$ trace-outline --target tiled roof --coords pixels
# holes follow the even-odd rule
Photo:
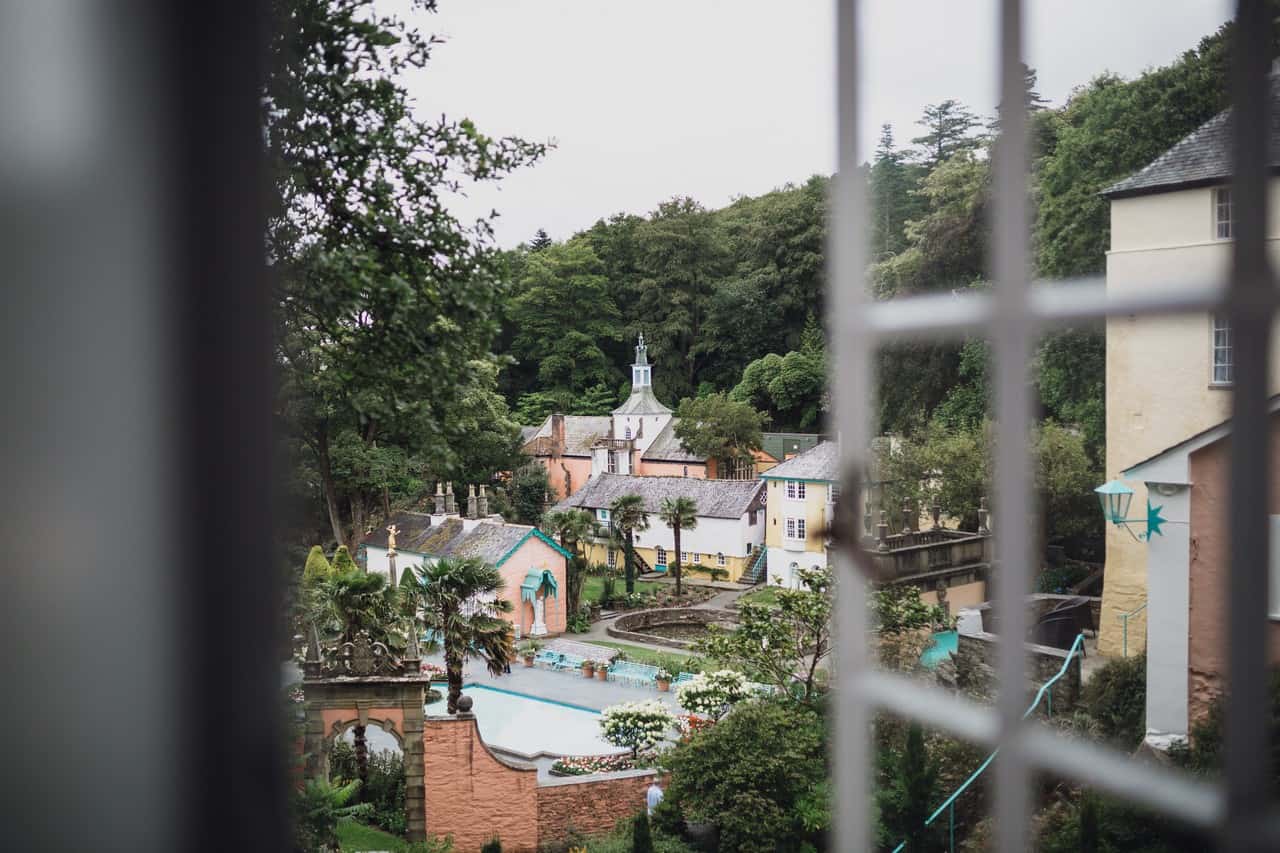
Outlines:
[[[674,428],[680,419],[673,418],[666,425],[642,455],[642,460],[655,460],[704,463],[706,459],[687,450],[675,434]]]
[[[432,526],[430,514],[402,512],[393,515],[387,526],[394,524],[398,526],[397,550],[433,557],[477,557],[490,564],[496,564],[514,548],[533,530],[531,526],[481,521],[468,531],[464,530],[463,520],[456,516],[447,517],[442,523]],[[384,527],[367,538],[366,543],[370,547],[387,548],[388,535]]]
[[[820,440],[820,436],[816,434],[792,433],[762,433],[762,450],[774,459],[780,462],[785,460],[788,455],[794,455],[812,449]]]
[[[520,426],[520,440],[522,446],[534,438],[539,433],[539,426]]]
[[[687,497],[695,501],[699,517],[738,519],[757,503],[765,485],[759,480],[714,480],[682,477],[600,474],[590,480],[575,494],[556,505],[556,509],[580,508],[593,509],[608,508],[615,499],[627,495],[640,495],[647,513],[656,514],[665,498]]]
[[[598,439],[611,436],[612,420],[610,416],[583,416],[565,415],[564,419],[565,425],[565,455],[576,456],[591,456],[591,445]],[[551,416],[547,417],[532,436],[524,441],[526,445],[531,441],[538,438],[551,438]]]
[[[835,441],[823,441],[811,449],[766,471],[762,476],[771,479],[793,479],[834,481],[838,480],[839,446]]]
[[[613,414],[631,415],[638,414],[669,414],[672,410],[660,402],[654,394],[650,386],[644,386],[633,391],[626,401],[617,408],[613,410]]]
[[[1117,198],[1185,187],[1225,182],[1231,175],[1231,110],[1227,109],[1208,121],[1137,173],[1107,188],[1102,194],[1109,198]],[[1273,72],[1271,76],[1271,130],[1269,144],[1269,165],[1274,170],[1280,168],[1280,76]]]

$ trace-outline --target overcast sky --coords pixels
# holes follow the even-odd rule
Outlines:
[[[466,218],[498,209],[497,237],[503,247],[528,240],[539,227],[560,240],[617,211],[645,214],[673,195],[689,195],[711,208],[834,169],[833,3],[827,0],[439,0],[440,12],[413,15],[420,29],[446,38],[427,67],[407,80],[420,116],[471,117],[483,132],[557,142],[545,160],[452,203],[455,211]],[[881,123],[892,123],[899,142],[908,145],[923,105],[955,97],[983,115],[995,112],[995,0],[875,0],[865,3],[864,109],[861,128],[863,158],[871,155]],[[1028,0],[1028,61],[1039,73],[1039,91],[1057,106],[1074,88],[1107,69],[1128,77],[1171,61],[1230,17],[1230,0]],[[406,0],[386,0],[389,9],[403,8]]]

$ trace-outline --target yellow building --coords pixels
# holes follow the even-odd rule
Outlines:
[[[723,570],[725,580],[738,581],[755,566],[764,537],[763,484],[758,480],[717,480],[675,476],[636,476],[604,473],[596,475],[576,493],[556,505],[557,510],[576,508],[592,512],[604,533],[611,523],[610,507],[615,500],[626,495],[638,495],[643,501],[649,525],[646,530],[635,532],[633,539],[635,552],[643,562],[642,571],[648,569],[664,572],[675,561],[673,531],[660,520],[659,512],[664,499],[684,497],[692,500],[697,508],[697,525],[681,533],[682,566],[685,572],[712,574],[713,569]],[[602,534],[585,547],[586,557],[591,563],[622,567],[623,554]]]
[[[824,441],[768,470],[761,476],[766,484],[766,520],[765,541],[769,582],[794,586],[797,569],[826,566],[828,534],[835,504],[839,497],[838,473],[839,449],[835,442]]]
[[[1111,246],[1107,256],[1106,280],[1109,297],[1116,298],[1175,292],[1180,288],[1209,285],[1225,280],[1234,226],[1229,163],[1230,142],[1224,113],[1207,123],[1141,171],[1107,190],[1111,215]],[[1171,316],[1112,316],[1106,324],[1106,479],[1121,479],[1122,471],[1230,417],[1234,354],[1231,332],[1224,319],[1204,312]],[[1146,547],[1120,527],[1108,525],[1099,648],[1105,654],[1119,654],[1126,622],[1129,654],[1145,648],[1148,580]],[[1274,213],[1269,219],[1269,245],[1274,263],[1280,260],[1280,223]],[[1144,514],[1147,496],[1142,482],[1128,482],[1135,491],[1131,514]],[[1272,391],[1280,374],[1279,351],[1272,354]],[[1271,211],[1280,195],[1280,181],[1272,178],[1270,186]]]

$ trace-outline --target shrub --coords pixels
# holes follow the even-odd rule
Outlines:
[[[621,755],[611,756],[585,756],[563,757],[558,759],[552,764],[550,771],[552,775],[569,776],[589,775],[595,773],[620,771],[633,769],[635,765],[631,756]]]
[[[642,811],[635,817],[632,838],[632,853],[654,853],[654,848],[647,811]]]
[[[329,575],[332,569],[320,546],[316,545],[310,549],[304,567],[304,577],[308,582]]]
[[[649,749],[663,740],[675,723],[675,718],[667,706],[655,699],[641,702],[624,703],[606,708],[602,713],[599,721],[604,739],[610,744],[631,749],[634,757],[641,751]]]
[[[602,584],[599,598],[599,602],[602,607],[608,607],[614,599],[616,594],[617,579],[615,575],[611,573],[605,573],[602,578]]]
[[[500,840],[495,836],[483,845],[481,849],[481,853],[502,853],[502,846]]]
[[[671,774],[662,809],[693,822],[716,823],[720,833],[720,849],[752,853],[785,853],[802,850],[805,845],[820,845],[827,827],[822,824],[824,785],[826,778],[826,727],[820,714],[807,705],[779,698],[741,704],[734,712],[698,736],[676,746],[662,756],[662,762]]]
[[[715,672],[699,674],[677,688],[676,698],[681,707],[700,715],[717,719],[723,716],[731,706],[750,696],[746,677],[742,673],[729,670],[720,670]]]
[[[1083,703],[1088,713],[1098,724],[1103,736],[1127,748],[1134,748],[1145,736],[1146,655],[1131,658],[1113,659],[1096,671],[1084,689]]]
[[[590,630],[591,622],[589,615],[589,611],[585,614],[581,609],[570,615],[567,620],[567,628],[570,633],[585,633]]]
[[[357,566],[350,553],[345,545],[340,545],[336,551],[332,563],[332,569],[334,573],[345,573],[357,570]]]
[[[324,780],[312,779],[306,782],[302,790],[295,794],[293,803],[295,842],[297,848],[307,852],[337,849],[336,827],[341,820],[367,816],[373,808],[367,803],[355,804],[351,803],[361,785],[357,780],[343,785],[335,786]]]

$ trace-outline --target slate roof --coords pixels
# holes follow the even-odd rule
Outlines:
[[[695,500],[699,517],[738,519],[752,508],[758,506],[765,485],[759,480],[717,480],[664,476],[640,476],[609,474],[600,474],[594,477],[575,494],[556,505],[556,509],[582,508],[591,509],[608,508],[614,500],[625,495],[637,494],[643,499],[646,513],[656,514],[665,498],[687,497]]]
[[[797,454],[808,450],[817,445],[820,440],[820,436],[816,434],[790,433],[762,433],[762,450],[774,459],[780,462],[785,460],[788,454]]]
[[[520,426],[520,441],[522,446],[530,441],[539,433],[539,426]]]
[[[617,415],[654,414],[670,414],[672,410],[660,402],[654,394],[651,387],[646,385],[634,390],[623,404],[613,410],[613,414]]]
[[[706,461],[705,457],[699,456],[686,449],[673,430],[680,419],[673,418],[666,425],[642,455],[642,460],[655,460],[702,463]]]
[[[1134,175],[1114,184],[1102,192],[1104,196],[1111,199],[1225,182],[1232,175],[1231,158],[1230,108],[1211,119]],[[1271,129],[1269,147],[1269,165],[1273,171],[1280,170],[1280,76],[1274,71],[1271,75]]]
[[[481,521],[469,531],[464,530],[463,520],[457,516],[448,517],[440,524],[432,526],[429,514],[410,512],[401,512],[393,515],[387,526],[394,524],[398,526],[397,550],[433,557],[477,557],[490,564],[496,564],[512,550],[533,530],[531,526]],[[388,534],[384,527],[366,538],[366,544],[372,547],[387,548]]]
[[[812,448],[766,471],[762,476],[769,479],[817,480],[834,481],[838,480],[839,446],[835,441],[822,441]]]
[[[574,456],[591,456],[591,445],[598,439],[611,436],[612,420],[610,416],[583,416],[565,415],[564,419],[565,423],[565,455]],[[526,446],[532,439],[551,436],[551,415],[538,428],[531,438],[526,438],[524,442]]]

